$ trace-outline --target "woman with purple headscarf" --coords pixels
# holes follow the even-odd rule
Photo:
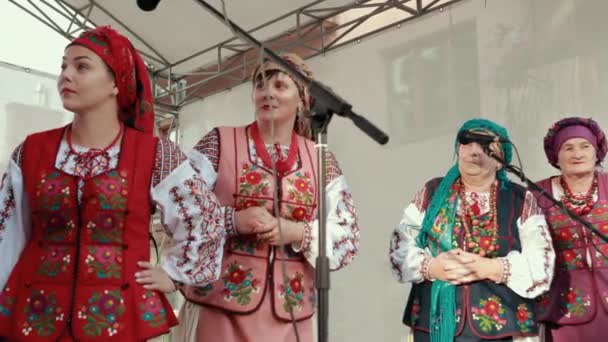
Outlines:
[[[556,256],[555,276],[550,291],[539,299],[537,304],[537,319],[546,325],[546,341],[596,341],[608,323],[608,244],[541,197],[539,201],[551,230]],[[605,134],[594,120],[577,117],[561,119],[550,128],[544,140],[544,149],[550,164],[560,170],[561,174],[542,180],[538,184],[564,204],[570,210],[592,224],[604,235],[608,234],[608,174],[599,171],[598,167],[606,155],[608,148]]]

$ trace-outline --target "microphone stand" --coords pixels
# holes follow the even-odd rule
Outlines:
[[[318,295],[318,306],[317,321],[318,341],[323,342],[328,341],[329,298],[330,279],[329,259],[326,254],[326,218],[327,214],[325,181],[326,177],[325,156],[327,145],[327,129],[333,113],[351,119],[356,126],[371,138],[380,144],[386,144],[389,138],[386,134],[365,118],[352,111],[352,105],[333,92],[330,88],[318,81],[308,78],[297,69],[253,37],[247,32],[235,24],[219,11],[202,0],[196,0],[199,4],[227,26],[234,33],[242,39],[259,48],[274,62],[281,66],[291,75],[307,85],[311,95],[315,100],[315,109],[312,115],[313,129],[317,135],[319,175],[317,184],[319,208],[318,212],[319,222],[319,254],[316,260],[315,275],[315,285]]]
[[[608,237],[599,232],[593,225],[568,209],[562,202],[557,200],[550,194],[528,178],[524,174],[521,170],[508,163],[489,149],[489,144],[483,144],[482,146],[485,153],[492,158],[499,162],[505,170],[517,176],[526,183],[527,187],[535,192],[539,193],[546,198],[556,206],[564,213],[568,215],[571,219],[581,224],[582,225],[605,242],[608,243]]]

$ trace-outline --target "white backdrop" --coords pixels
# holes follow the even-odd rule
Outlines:
[[[0,112],[0,172],[4,172],[12,152],[16,146],[24,140],[27,134],[60,126],[70,121],[73,115],[64,110],[56,90],[56,78],[51,75],[34,71],[26,73],[22,68],[10,67],[0,63]]]
[[[330,131],[330,147],[336,154],[353,190],[358,210],[362,237],[359,255],[350,267],[332,275],[330,333],[332,341],[401,341],[408,330],[400,322],[410,286],[397,284],[391,274],[387,257],[390,232],[399,222],[403,208],[427,179],[444,174],[453,161],[453,143],[456,130],[465,119],[480,116],[494,120],[506,126],[520,151],[525,169],[531,178],[539,179],[555,172],[545,161],[542,139],[548,127],[559,118],[570,115],[591,116],[608,130],[608,104],[605,99],[608,89],[608,42],[605,38],[608,24],[603,15],[608,12],[608,3],[601,0],[469,0],[361,42],[309,62],[318,77],[351,102],[356,110],[390,133],[391,141],[386,147],[378,146],[341,117],[334,119]],[[205,133],[216,125],[245,124],[252,120],[251,87],[247,84],[186,107],[181,114],[182,147],[189,148]]]

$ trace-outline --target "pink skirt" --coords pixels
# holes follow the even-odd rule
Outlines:
[[[271,298],[271,294],[267,292],[258,310],[250,314],[245,315],[231,314],[219,309],[208,307],[200,307],[197,331],[197,342],[214,342],[218,341],[229,342],[269,341],[278,342],[293,342],[297,341],[293,323],[277,319],[273,312]],[[300,321],[296,322],[297,329],[301,342],[313,342],[312,318]]]

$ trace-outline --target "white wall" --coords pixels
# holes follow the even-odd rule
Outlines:
[[[469,0],[384,33],[310,61],[315,74],[353,104],[356,111],[385,129],[391,135],[391,142],[385,148],[375,144],[346,120],[336,117],[330,128],[330,146],[337,156],[352,188],[358,209],[362,236],[360,254],[350,268],[332,275],[330,336],[332,341],[400,341],[408,330],[400,323],[409,288],[393,280],[387,258],[389,235],[399,220],[403,208],[427,179],[444,174],[453,161],[453,142],[456,131],[462,122],[471,117],[482,116],[496,121],[508,127],[521,154],[525,169],[531,178],[536,179],[554,172],[545,160],[541,139],[555,119],[574,114],[593,117],[608,131],[608,104],[605,99],[608,88],[608,41],[604,39],[608,23],[602,16],[608,12],[608,2],[597,0]],[[181,114],[182,147],[189,148],[214,125],[246,124],[253,119],[249,83],[186,107]]]
[[[12,152],[17,145],[23,141],[28,134],[61,126],[71,120],[72,114],[65,111],[62,106],[56,87],[56,80],[54,76],[34,71],[26,72],[20,68],[15,68],[0,64],[0,112],[0,170],[4,171]]]
[[[6,62],[54,74],[59,72],[64,47],[68,44],[68,40],[15,5],[8,1],[0,1],[0,40],[2,44],[0,51],[0,61]],[[67,28],[67,20],[37,1],[37,5],[46,10],[46,14],[62,26]],[[24,0],[17,0],[16,2],[37,13],[35,9]]]

